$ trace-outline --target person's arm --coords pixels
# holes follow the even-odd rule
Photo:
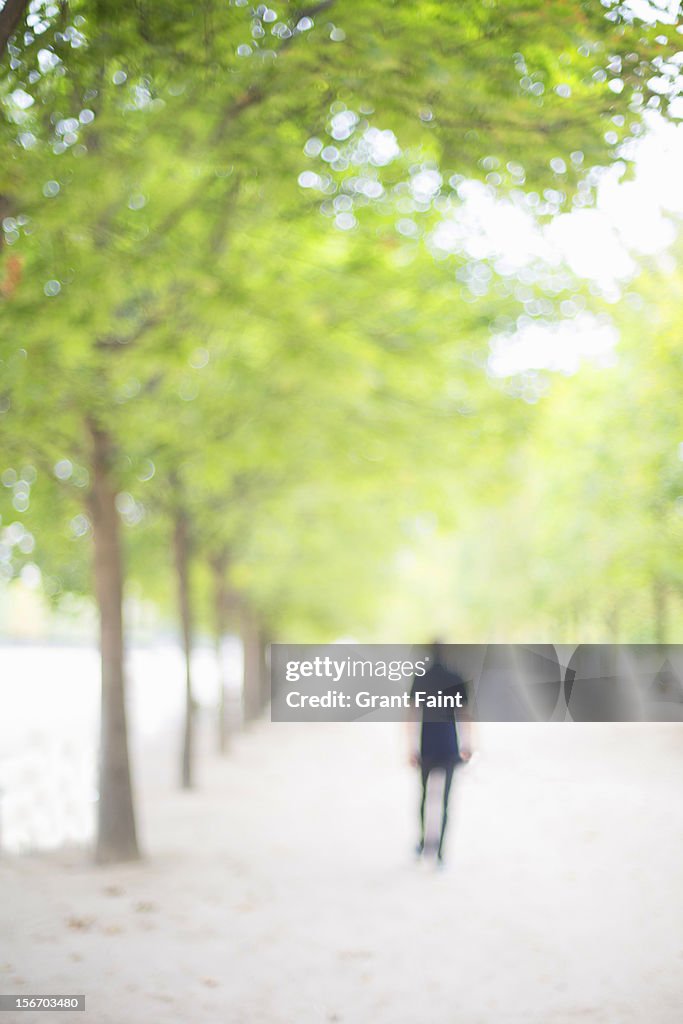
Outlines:
[[[421,717],[415,703],[415,694],[417,679],[414,678],[410,694],[410,698],[406,721],[406,735],[408,746],[408,762],[413,767],[418,767],[420,763],[420,727]]]
[[[474,730],[472,718],[468,710],[469,696],[469,686],[463,677],[458,672],[458,687],[463,699],[463,706],[457,713],[457,719],[458,746],[460,755],[463,761],[470,761],[474,748]]]
[[[408,745],[408,758],[409,764],[413,767],[418,767],[420,763],[420,725],[419,716],[415,708],[412,706],[408,713],[408,717],[406,721],[406,733]]]
[[[459,714],[457,719],[458,745],[460,756],[463,761],[469,761],[473,752],[473,725],[471,717],[466,710],[462,710]]]

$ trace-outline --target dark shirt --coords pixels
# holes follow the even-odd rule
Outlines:
[[[431,766],[455,764],[461,760],[458,744],[456,724],[457,711],[453,708],[445,707],[427,708],[423,702],[419,707],[422,716],[420,754],[422,764]],[[431,696],[436,697],[442,694],[455,697],[460,694],[462,708],[467,704],[467,691],[465,682],[459,674],[438,663],[434,663],[423,676],[414,678],[411,693],[411,698],[414,704],[416,693],[428,695],[424,700]]]

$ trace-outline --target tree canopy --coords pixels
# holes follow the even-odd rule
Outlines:
[[[669,551],[678,538],[677,465],[665,441],[679,424],[669,380],[678,369],[673,312],[658,312],[652,353],[629,341],[617,371],[554,384],[538,408],[486,371],[491,334],[523,315],[545,321],[561,315],[562,300],[583,290],[565,267],[507,266],[503,254],[483,245],[473,210],[477,197],[538,222],[591,203],[603,167],[628,167],[647,112],[668,116],[679,82],[675,19],[651,7],[648,21],[627,3],[358,1],[295,4],[106,2],[33,3],[5,7],[12,29],[0,76],[2,166],[0,279],[3,572],[9,577],[35,562],[50,596],[93,592],[100,612],[103,665],[103,755],[99,853],[102,860],[137,852],[126,750],[123,596],[128,577],[168,615],[177,603],[187,664],[187,718],[183,782],[191,784],[192,686],[189,657],[196,629],[214,623],[218,591],[226,592],[255,637],[379,635],[387,600],[415,548],[432,545],[454,562],[456,626],[472,635],[496,628],[512,604],[521,631],[543,611],[550,629],[568,620],[596,577],[594,616],[614,622],[634,586],[651,583],[662,637],[667,596],[681,581]],[[649,428],[623,452],[633,430],[632,408],[640,408]],[[626,316],[623,333],[632,339],[635,319]],[[657,436],[664,447],[654,455],[647,439]],[[525,575],[524,600],[514,589]]]

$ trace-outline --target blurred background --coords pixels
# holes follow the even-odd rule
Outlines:
[[[678,1021],[680,1005],[680,800],[674,788],[683,756],[678,725],[482,725],[477,756],[457,787],[452,868],[437,882],[410,865],[417,797],[402,731],[393,725],[271,725],[267,720],[270,642],[676,643],[683,623],[683,349],[680,344],[683,29],[678,2],[437,2],[201,3],[5,1],[0,13],[0,869],[7,883],[5,992],[88,991],[96,1020],[424,1020],[431,1013],[480,1021]],[[547,914],[565,924],[548,937]]]

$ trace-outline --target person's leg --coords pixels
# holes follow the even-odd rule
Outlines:
[[[439,862],[443,861],[443,850],[448,818],[448,804],[455,765],[450,765],[445,768],[441,829],[437,855]]]
[[[427,788],[429,772],[429,767],[421,764],[421,797],[419,811],[419,823],[420,825],[419,838],[416,850],[419,856],[424,851],[425,837],[425,815]]]

